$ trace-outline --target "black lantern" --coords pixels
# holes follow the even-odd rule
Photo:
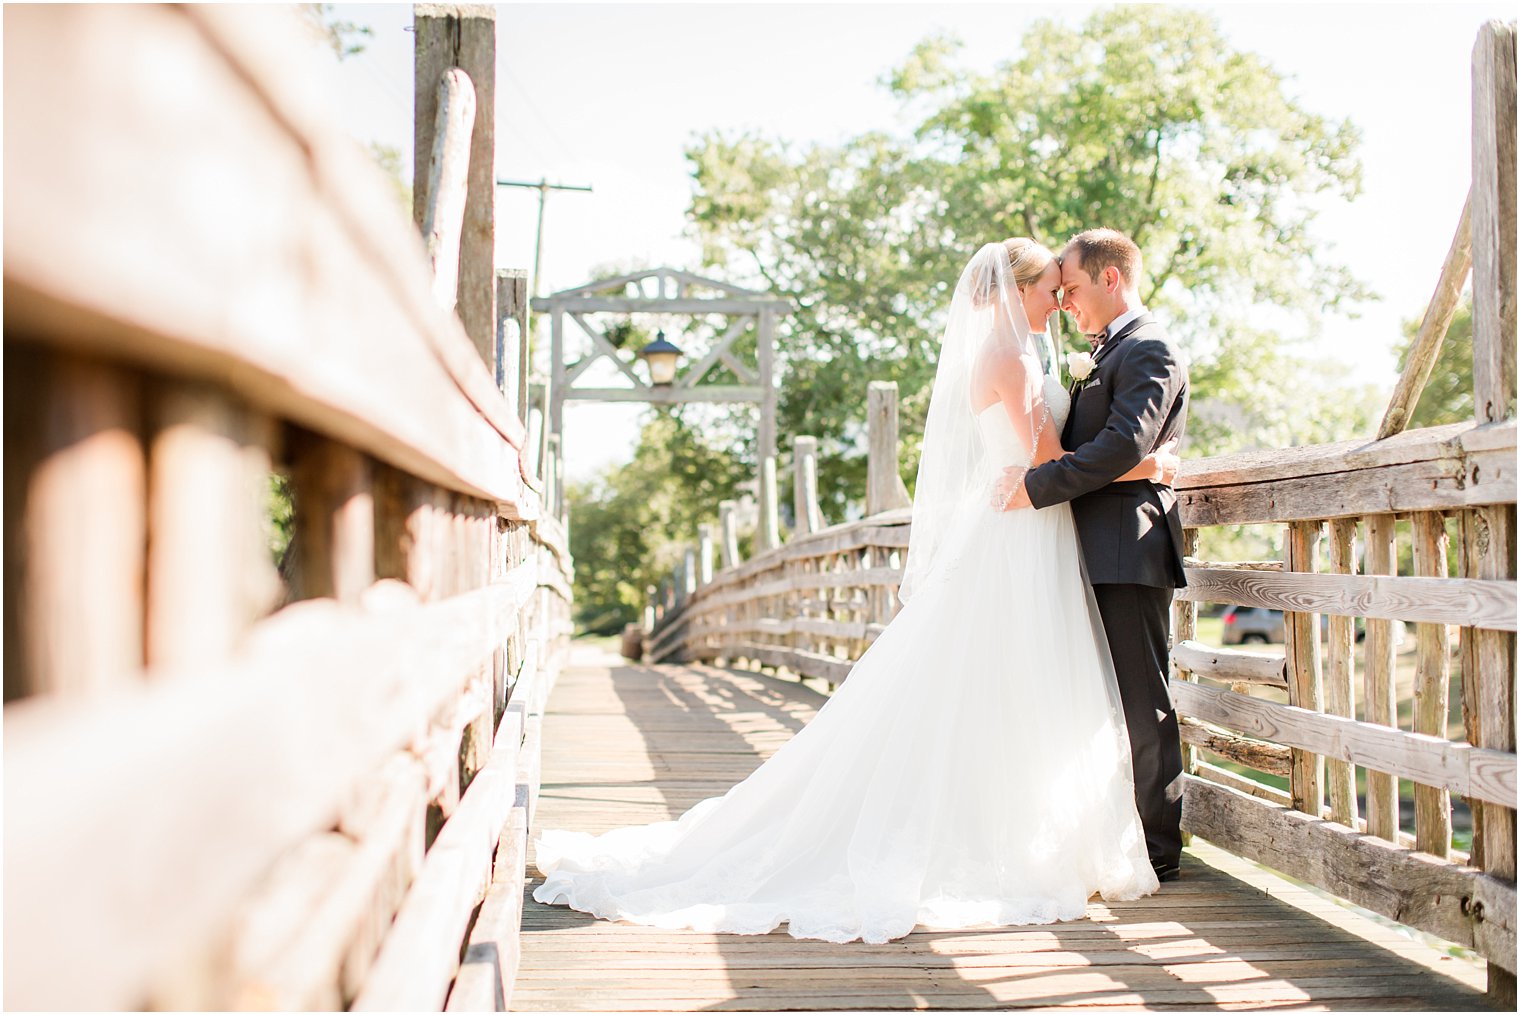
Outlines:
[[[638,355],[648,363],[651,380],[654,385],[663,386],[671,384],[675,376],[677,360],[684,354],[680,348],[666,340],[663,329],[657,332],[656,339],[641,350]]]

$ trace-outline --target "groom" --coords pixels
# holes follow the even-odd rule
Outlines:
[[[1138,810],[1145,832],[1150,859],[1161,881],[1175,880],[1180,872],[1182,767],[1178,722],[1167,691],[1169,615],[1174,588],[1184,586],[1182,527],[1173,489],[1146,481],[1114,481],[1161,444],[1184,434],[1188,400],[1187,372],[1163,327],[1147,313],[1137,294],[1142,262],[1137,244],[1113,229],[1093,229],[1075,236],[1062,252],[1063,309],[1073,315],[1081,333],[1094,336],[1096,365],[1085,378],[1077,378],[1061,444],[1073,453],[1029,471],[1012,493],[1008,509],[1071,502],[1085,563],[1112,654],[1131,747]],[[1016,483],[1020,472],[1012,469],[1005,482]]]

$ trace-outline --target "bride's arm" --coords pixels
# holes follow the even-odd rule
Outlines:
[[[1022,436],[1034,435],[1035,452],[1029,467],[1012,466],[1004,470],[1003,478],[994,486],[993,503],[1000,511],[1029,505],[1021,495],[1024,476],[1029,469],[1072,455],[1061,445],[1059,431],[1050,415],[1042,394],[1042,373],[1032,357],[1010,353],[998,359],[991,374],[992,385],[1016,431]],[[1171,486],[1180,466],[1180,459],[1175,455],[1176,441],[1170,441],[1147,455],[1135,466],[1116,479],[1120,481],[1143,480]]]

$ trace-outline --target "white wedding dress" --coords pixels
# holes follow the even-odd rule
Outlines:
[[[997,402],[974,416],[985,449],[985,495],[964,500],[929,574],[809,725],[727,794],[700,802],[675,821],[618,829],[601,836],[549,830],[537,841],[536,864],[546,877],[533,898],[607,918],[660,927],[762,935],[784,922],[793,937],[882,943],[914,929],[1033,924],[1081,918],[1093,892],[1111,900],[1135,899],[1157,888],[1134,803],[1127,740],[1103,634],[1083,572],[1070,507],[998,512],[990,506],[991,487],[1004,465],[1026,463],[1031,453]],[[1070,403],[1059,383],[1047,378],[1043,392],[1058,434]]]

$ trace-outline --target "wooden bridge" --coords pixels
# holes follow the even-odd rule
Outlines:
[[[1475,50],[1473,197],[1381,440],[1190,463],[1181,486],[1189,530],[1243,521],[1284,525],[1283,562],[1191,563],[1189,600],[1178,604],[1175,693],[1188,720],[1187,873],[1155,896],[1054,927],[918,934],[882,947],[677,933],[604,923],[530,901],[532,828],[599,829],[671,816],[740,779],[813,715],[823,695],[794,677],[837,683],[889,618],[909,526],[896,467],[894,391],[873,387],[869,517],[826,528],[816,505],[814,445],[797,438],[798,527],[780,544],[774,459],[760,463],[763,545],[741,562],[730,505],[647,611],[647,665],[569,649],[570,562],[549,385],[530,385],[525,278],[494,263],[495,24],[489,8],[417,7],[416,182],[410,223],[381,174],[346,140],[283,20],[250,9],[189,6],[5,10],[5,1005],[10,1008],[544,1009],[1146,1007],[1506,1008],[1513,1002],[1515,835],[1514,29],[1486,26]],[[1478,420],[1455,427],[1401,433],[1450,316],[1444,310],[1473,273]],[[1290,643],[1281,658],[1220,651],[1193,641],[1198,600],[1286,608]],[[1413,621],[1420,650],[1412,729],[1397,726],[1392,624]],[[1448,739],[1449,629],[1458,630],[1464,736]],[[1471,855],[1451,849],[1452,794],[1475,814]],[[1415,783],[1413,836],[1401,831],[1399,781]],[[1413,540],[1414,574],[1394,574],[1398,540]],[[1351,618],[1367,617],[1366,649],[1356,653]],[[1286,792],[1249,773],[1288,776]],[[1417,930],[1461,947],[1439,952]]]
[[[885,945],[797,941],[781,930],[760,938],[673,931],[600,921],[561,907],[524,903],[522,958],[512,1003],[523,1010],[1007,1009],[1032,1007],[1157,1008],[1319,1007],[1356,1010],[1408,1009],[1469,1010],[1487,1007],[1480,965],[1448,955],[1197,839],[1185,854],[1183,879],[1136,903],[1090,905],[1089,919],[1062,925],[935,933],[920,931]],[[543,787],[536,820],[541,826],[600,831],[621,825],[673,818],[699,799],[721,793],[752,770],[812,716],[825,696],[793,680],[736,668],[631,664],[578,648],[558,682],[544,719]]]

